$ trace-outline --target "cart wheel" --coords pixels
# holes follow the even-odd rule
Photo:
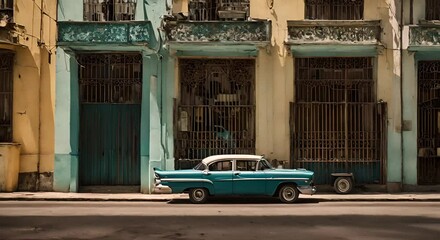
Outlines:
[[[353,182],[351,177],[339,177],[335,180],[334,184],[334,188],[337,193],[342,194],[346,194],[350,193],[353,187]]]

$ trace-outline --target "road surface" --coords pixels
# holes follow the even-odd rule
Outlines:
[[[294,239],[412,239],[440,239],[440,202],[318,202],[306,199],[297,204],[281,204],[277,200],[265,199],[249,200],[219,199],[203,205],[190,204],[188,200],[180,200],[168,202],[72,202],[0,201],[0,239],[160,239],[164,240],[169,239],[223,239],[265,239],[269,240]]]

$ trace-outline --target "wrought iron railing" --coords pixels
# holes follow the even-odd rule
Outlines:
[[[428,20],[440,20],[440,1],[438,0],[426,0],[425,7],[426,5],[425,12],[426,16],[425,19]]]
[[[188,8],[189,10],[189,16],[190,20],[201,21],[226,20],[245,20],[249,17],[250,5],[250,0],[190,0]]]
[[[134,20],[135,18],[136,0],[84,0],[84,10],[83,8],[84,14],[84,21],[121,21]]]
[[[306,0],[305,13],[305,18],[315,20],[359,20],[363,19],[364,0],[310,0]]]
[[[297,102],[374,102],[373,89],[373,67],[371,58],[300,58],[296,60],[296,96]]]
[[[10,53],[0,53],[0,142],[12,142],[12,124],[13,90],[13,62],[14,54]]]
[[[82,54],[78,56],[78,62],[81,66],[79,72],[80,94],[80,99],[81,103],[101,103],[124,104],[140,104],[142,91],[141,87],[142,75],[142,58],[140,54]]]

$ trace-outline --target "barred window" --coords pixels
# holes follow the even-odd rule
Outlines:
[[[426,20],[440,20],[440,0],[426,0]]]
[[[81,103],[90,104],[102,103],[115,104],[139,104],[141,100],[142,72],[142,56],[136,53],[114,54],[97,54],[80,54],[77,58],[78,62],[81,66],[79,73],[80,93],[80,99]]]
[[[305,13],[305,18],[315,20],[359,20],[363,19],[364,0],[306,0]]]
[[[201,21],[226,20],[246,20],[249,16],[250,4],[250,0],[190,0],[188,10],[189,8],[189,16],[190,20]]]
[[[0,142],[12,142],[12,112],[13,90],[13,58],[15,56],[11,53],[0,53],[0,115]]]
[[[134,20],[135,18],[136,0],[84,0],[84,21],[125,21]]]
[[[11,22],[13,21],[13,0],[0,0],[0,18],[2,21]]]

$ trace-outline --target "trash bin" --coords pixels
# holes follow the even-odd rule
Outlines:
[[[12,192],[17,190],[18,184],[19,169],[20,151],[20,144],[16,143],[0,143],[0,192]]]

